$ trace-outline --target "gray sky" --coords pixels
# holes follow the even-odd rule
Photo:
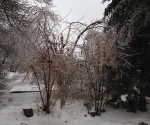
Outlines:
[[[53,0],[54,7],[55,6],[57,6],[52,9],[56,11],[57,11],[58,14],[62,17],[63,17],[67,16],[67,17],[64,21],[72,22],[77,21],[82,18],[83,19],[79,21],[83,23],[90,24],[92,22],[93,22],[97,19],[102,19],[103,17],[104,10],[107,6],[108,2],[104,4],[100,3],[103,1],[101,0]],[[65,24],[61,23],[64,25],[61,25],[61,31],[65,28],[66,28]],[[64,31],[63,34],[67,34],[68,33],[68,29]],[[80,39],[78,43],[80,44],[84,42]],[[74,39],[76,39],[76,36],[72,35],[74,36],[71,36]],[[71,13],[68,15],[69,11]],[[71,39],[70,37],[68,38]]]
[[[54,6],[57,6],[52,9],[56,11],[61,15],[59,16],[65,17],[71,10],[71,12],[67,18],[67,21],[71,21],[70,22],[79,20],[80,19],[84,16],[84,18],[80,21],[84,23],[86,22],[88,24],[92,22],[90,21],[95,21],[97,19],[101,19],[103,16],[104,10],[108,3],[102,4],[101,1],[103,0],[53,0]]]

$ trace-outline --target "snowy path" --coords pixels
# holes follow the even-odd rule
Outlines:
[[[4,90],[0,90],[0,109],[10,106],[20,106],[24,104],[29,104],[35,102],[37,97],[38,97],[39,93],[40,92],[36,92],[22,93],[10,93],[10,90],[13,86],[23,84],[23,85],[27,83],[23,82],[22,83],[23,76],[19,75],[16,73],[9,73],[6,80],[5,81],[6,86]]]

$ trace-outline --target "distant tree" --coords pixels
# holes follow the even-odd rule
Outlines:
[[[27,20],[25,17],[25,13],[28,12],[27,5],[24,3],[20,1],[10,0],[1,0],[0,3],[0,39],[0,52],[1,50],[0,57],[1,58],[0,63],[1,66],[0,71],[1,72],[0,76],[3,76],[4,69],[6,74],[6,72],[9,68],[10,70],[10,65],[12,65],[12,71],[17,67],[18,61],[16,60],[18,60],[16,56],[18,52],[17,51],[17,46],[15,45],[19,39],[18,35],[19,31],[21,34],[21,31],[19,27],[27,24]],[[7,59],[7,64],[5,63],[6,61]],[[13,62],[12,64],[12,60],[14,60]]]
[[[31,18],[28,18],[32,16],[31,9],[40,8],[32,5],[29,5],[27,1],[23,0],[1,0],[0,3],[0,14],[1,12],[0,19],[0,49],[1,53],[0,54],[1,61],[0,63],[1,67],[0,69],[2,73],[4,68],[6,70],[10,69],[10,71],[16,71],[17,68],[21,61],[20,62],[19,56],[21,56],[19,50],[21,44],[19,43],[23,42],[22,43],[24,42],[24,38],[27,37],[28,32],[27,30],[30,26],[31,22]],[[36,2],[45,3],[49,6],[53,5],[51,0],[37,0],[38,1]],[[7,59],[7,62],[8,63],[4,64],[6,61]],[[32,20],[33,22],[33,19]]]

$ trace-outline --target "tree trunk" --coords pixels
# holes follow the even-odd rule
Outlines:
[[[146,105],[146,100],[145,95],[146,97],[145,90],[145,89],[141,87],[140,90],[140,95],[139,106],[139,110],[143,112],[145,112],[147,110]]]
[[[50,104],[49,103],[50,97],[49,92],[47,92],[47,96],[46,109],[46,113],[49,114],[50,114],[49,106]]]

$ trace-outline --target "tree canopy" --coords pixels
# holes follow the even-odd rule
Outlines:
[[[149,0],[135,0],[137,1],[131,0],[112,0],[112,1],[107,7],[105,10],[104,16],[107,17],[108,17],[109,22],[108,23],[109,26],[116,26],[118,30],[118,32],[121,28],[126,27],[129,31],[129,29],[133,31],[135,35],[141,36],[150,37],[150,2]],[[108,1],[110,0],[103,0],[103,2]]]

